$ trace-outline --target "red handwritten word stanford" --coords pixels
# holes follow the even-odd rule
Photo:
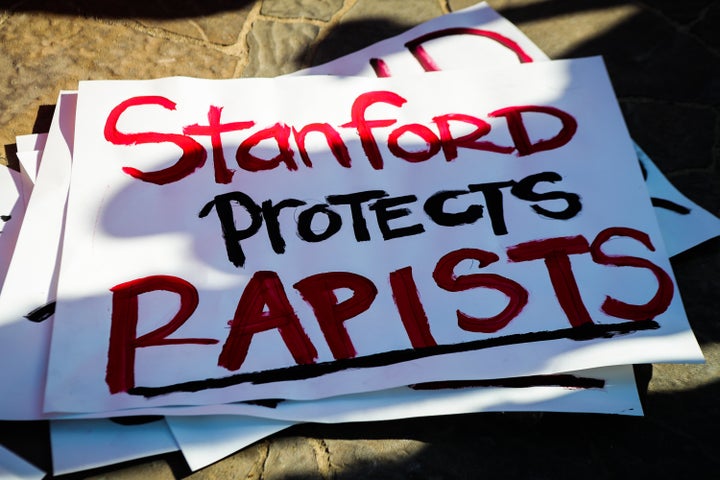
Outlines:
[[[356,130],[366,159],[374,169],[382,170],[385,162],[373,130],[392,127],[387,136],[387,148],[396,157],[410,163],[424,162],[440,154],[449,162],[456,159],[460,148],[523,156],[561,147],[571,140],[577,129],[577,122],[572,115],[555,107],[539,105],[519,105],[502,108],[488,113],[486,117],[504,119],[513,145],[500,145],[483,139],[493,128],[488,121],[466,113],[450,113],[434,116],[431,120],[432,126],[418,123],[411,123],[397,126],[397,119],[389,118],[367,119],[366,112],[370,106],[380,103],[400,108],[408,101],[393,91],[371,91],[359,95],[352,103],[349,122],[342,124],[339,128]],[[176,103],[163,96],[138,96],[125,100],[112,109],[106,120],[104,132],[105,139],[116,145],[154,144],[168,142],[178,145],[183,154],[169,167],[154,171],[142,171],[131,166],[122,167],[125,173],[140,180],[161,185],[179,181],[190,175],[205,164],[208,154],[204,147],[193,137],[208,136],[212,146],[214,177],[218,184],[229,184],[235,171],[229,167],[223,151],[222,133],[251,129],[256,123],[251,120],[223,122],[221,116],[223,108],[219,106],[209,106],[206,125],[194,124],[185,126],[182,133],[136,132],[121,132],[118,128],[118,121],[129,108],[158,107],[172,111],[176,109]],[[235,154],[235,162],[240,169],[250,172],[275,169],[283,166],[291,171],[299,169],[298,154],[303,165],[310,168],[314,165],[305,147],[307,134],[316,133],[324,136],[329,148],[339,165],[351,169],[353,160],[338,128],[324,122],[312,123],[300,127],[278,122],[255,131],[240,143]],[[522,115],[530,112],[551,116],[561,121],[561,129],[551,138],[532,141]],[[252,150],[264,141],[273,141],[279,153],[270,160],[254,155]],[[423,150],[409,150],[403,147],[400,140],[404,137],[417,137],[426,146]],[[455,123],[474,129],[470,133],[454,136],[451,127]],[[296,146],[297,151],[291,146],[291,139]]]

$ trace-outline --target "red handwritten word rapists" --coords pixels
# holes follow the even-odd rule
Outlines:
[[[220,340],[209,338],[167,338],[191,318],[198,305],[198,294],[194,286],[181,278],[170,276],[149,276],[113,286],[112,319],[108,355],[106,382],[111,393],[128,392],[135,388],[135,352],[139,348],[178,344],[217,344]],[[591,243],[582,236],[548,238],[522,243],[506,248],[507,262],[543,261],[559,304],[573,329],[580,329],[594,323],[580,295],[580,287],[573,273],[571,256],[589,254],[597,266],[642,268],[650,272],[657,282],[657,289],[648,303],[637,305],[607,296],[600,309],[609,316],[632,321],[651,320],[668,309],[674,294],[673,282],[667,272],[647,259],[624,255],[609,255],[603,251],[604,244],[614,236],[635,240],[651,251],[655,249],[647,234],[633,228],[611,227],[600,232]],[[244,364],[253,335],[264,331],[277,330],[298,365],[313,365],[318,355],[287,295],[286,290],[277,273],[270,271],[256,271],[240,296],[230,330],[217,361],[217,365],[234,372]],[[302,279],[293,284],[303,300],[310,305],[334,358],[340,363],[357,355],[350,336],[343,323],[367,310],[381,292],[373,280],[351,272],[322,272]],[[525,287],[516,281],[499,274],[483,273],[456,275],[454,269],[462,260],[471,259],[478,261],[481,269],[501,260],[499,254],[474,248],[464,248],[446,253],[437,262],[432,275],[437,287],[452,293],[481,288],[495,289],[507,296],[507,304],[501,312],[489,318],[477,318],[457,309],[457,325],[462,330],[484,333],[498,333],[518,316],[528,302],[529,294]],[[408,266],[389,273],[392,298],[414,351],[438,347],[415,283],[412,267]],[[180,306],[176,314],[167,324],[138,338],[137,329],[139,320],[138,299],[141,294],[160,290],[175,293],[180,297]],[[335,293],[340,289],[350,289],[350,297],[340,301]]]
[[[339,165],[350,169],[353,160],[338,128],[354,129],[358,136],[367,161],[374,169],[381,170],[385,162],[373,130],[392,127],[387,136],[387,148],[395,157],[411,163],[424,162],[441,153],[448,163],[456,159],[460,148],[523,156],[561,147],[571,140],[577,129],[577,122],[572,115],[555,107],[540,105],[519,105],[502,108],[488,113],[486,117],[503,119],[512,140],[513,145],[499,145],[483,139],[493,128],[488,121],[466,113],[449,113],[435,116],[430,120],[434,126],[412,123],[397,126],[397,118],[368,119],[366,115],[368,108],[378,103],[400,108],[408,101],[393,91],[371,91],[359,95],[352,103],[350,121],[337,127],[321,122],[308,124],[300,127],[278,122],[255,131],[239,143],[234,157],[238,167],[249,172],[270,170],[283,166],[291,171],[299,169],[296,152],[306,167],[312,168],[313,164],[305,145],[307,135],[314,132],[323,135],[331,152]],[[125,112],[132,108],[161,108],[172,111],[176,109],[176,103],[163,96],[139,96],[127,99],[113,108],[106,119],[104,133],[105,139],[116,145],[152,144],[169,142],[178,146],[183,153],[173,165],[154,171],[142,171],[129,165],[122,168],[125,173],[140,180],[160,185],[179,181],[203,166],[207,159],[207,151],[193,136],[209,136],[212,147],[215,181],[221,185],[232,182],[233,169],[229,168],[223,152],[222,133],[251,129],[256,124],[252,120],[225,122],[221,119],[222,107],[210,105],[206,125],[194,124],[185,126],[182,133],[136,132],[120,132],[118,122]],[[550,116],[560,121],[561,127],[554,137],[532,141],[522,114],[530,112]],[[269,159],[254,155],[252,150],[264,141],[273,141],[277,147],[277,155]],[[418,138],[425,148],[410,151],[401,144],[402,137]],[[474,130],[455,137],[451,127],[455,123]]]

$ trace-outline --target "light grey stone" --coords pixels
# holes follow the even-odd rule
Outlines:
[[[284,18],[305,18],[326,21],[330,20],[335,13],[343,7],[343,0],[265,0],[262,5],[261,14],[270,16],[274,16]]]
[[[263,20],[259,20],[253,25],[253,29],[248,38],[248,44],[250,60],[242,75],[246,77],[270,77],[293,72],[303,67],[307,55],[313,40],[317,35],[319,30],[317,26],[305,23],[279,23]]]
[[[432,0],[418,0],[410,3],[404,0],[360,0],[342,17],[342,22],[352,21],[360,19],[367,20],[372,20],[376,19],[408,25],[408,28],[438,16],[444,13],[438,1]]]

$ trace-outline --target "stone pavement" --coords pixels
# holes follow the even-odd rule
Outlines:
[[[259,442],[201,471],[190,473],[178,453],[65,477],[118,479],[227,478],[263,479],[478,478],[718,478],[720,469],[720,238],[675,257],[672,262],[690,321],[708,361],[703,365],[637,365],[646,417],[564,414],[479,414],[342,425],[298,425]],[[1,162],[12,164],[15,136],[46,129],[59,89],[75,89],[80,79],[152,78],[177,75],[213,78],[275,76],[332,59],[401,32],[425,20],[474,4],[474,0],[233,0],[175,1],[0,0],[0,146]],[[633,138],[683,193],[711,212],[720,215],[720,2],[704,0],[673,1],[571,0],[491,0],[487,3],[518,26],[553,59],[603,54]],[[51,471],[46,423],[40,422],[0,422],[0,439],[47,471]]]

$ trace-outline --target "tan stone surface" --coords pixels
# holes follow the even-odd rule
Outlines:
[[[208,466],[203,469],[188,476],[188,480],[222,480],[230,478],[237,478],[245,480],[256,480],[267,479],[264,475],[265,470],[268,460],[271,444],[271,440],[261,440],[261,441],[247,447],[221,461]]]
[[[334,439],[325,440],[330,456],[330,460],[333,467],[333,473],[341,477],[346,474],[358,468],[358,465],[363,465],[363,469],[370,471],[375,470],[380,475],[385,465],[399,464],[409,461],[414,457],[421,454],[426,445],[421,441],[409,439],[397,439],[391,442],[381,439],[354,440]]]
[[[115,480],[132,480],[142,478],[156,480],[174,480],[176,477],[166,462],[162,460],[150,460],[145,463],[131,467],[119,468],[109,476],[108,474],[90,475],[84,477],[88,480],[104,480],[108,478]]]
[[[316,451],[317,446],[315,442],[301,437],[278,437],[275,441],[271,442],[263,474],[263,478],[280,480],[293,477],[302,478],[328,478],[324,475],[330,472],[322,472],[317,456],[320,452]]]
[[[220,45],[231,45],[238,41],[239,36],[251,10],[252,4],[242,5],[237,10],[233,10],[182,18],[154,19],[156,18],[137,19],[139,24],[152,28],[162,30],[202,42]]]
[[[32,132],[39,105],[55,105],[60,90],[75,90],[80,80],[99,79],[141,79],[180,75],[217,78],[232,77],[239,58],[194,42],[188,42],[176,36],[159,37],[137,28],[131,22],[107,21],[62,15],[29,12],[8,16],[0,26],[0,139],[3,145],[14,143],[16,136]]]
[[[343,18],[343,21],[351,21],[360,19],[367,20],[378,19],[384,21],[394,21],[398,23],[413,26],[423,22],[447,12],[444,8],[444,2],[429,0],[421,0],[410,2],[403,0],[388,0],[384,1],[357,1]]]

